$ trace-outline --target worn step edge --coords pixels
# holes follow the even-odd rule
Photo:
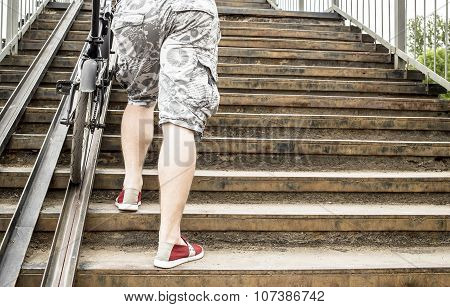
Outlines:
[[[277,78],[275,79],[294,78],[329,78],[332,80],[340,81],[348,79],[360,79],[368,81],[375,80],[387,81],[392,80],[400,84],[413,81],[421,81],[425,77],[419,72],[409,72],[391,69],[361,68],[350,68],[344,71],[336,67],[294,66],[255,64],[237,64],[219,63],[217,67],[217,71],[219,75],[219,80],[232,77],[237,78],[245,78],[248,74],[255,78]],[[0,83],[19,82],[25,72],[24,66],[0,66]],[[43,78],[43,83],[54,83],[59,80],[69,79],[71,73],[58,71],[58,68],[52,67]]]
[[[192,186],[192,191],[216,191],[269,192],[376,192],[392,193],[405,192],[417,193],[421,192],[436,193],[450,192],[450,171],[442,172],[411,172],[407,171],[385,172],[356,171],[348,172],[344,171],[338,172],[281,172],[259,171],[232,171],[196,170]],[[31,167],[0,167],[0,186],[7,188],[20,188],[24,186],[31,172]],[[94,189],[116,189],[123,184],[124,169],[106,168],[97,168]],[[57,168],[51,181],[50,188],[61,189],[66,188],[69,174],[68,169]],[[144,183],[143,190],[159,190],[157,170],[153,169],[144,169],[143,173]]]
[[[351,27],[343,25],[323,24],[318,24],[313,22],[307,23],[305,19],[303,23],[285,23],[279,22],[275,23],[269,22],[247,21],[220,20],[221,29],[228,27],[242,27],[244,24],[248,30],[256,30],[262,28],[280,30],[278,29],[295,30],[326,31],[340,33],[354,33],[361,34],[361,30],[358,28],[353,26]],[[54,28],[58,21],[53,19],[46,19],[45,16],[40,16],[37,22],[32,24],[32,29],[37,30],[50,30]],[[90,20],[76,20],[71,29],[75,31],[89,31],[90,27]]]
[[[278,42],[291,43],[297,42],[301,45],[302,42],[316,41],[324,43],[332,42],[349,46],[360,46],[365,46],[370,50],[376,50],[375,45],[367,39],[363,40],[362,35],[357,33],[351,32],[314,31],[310,30],[295,30],[262,28],[253,30],[248,28],[230,27],[221,27],[221,31],[222,37],[221,42],[225,40],[236,41],[244,41],[248,40],[255,41]],[[51,34],[51,30],[38,30],[34,29],[26,33],[24,37],[25,41],[34,42],[45,40]],[[90,31],[75,30],[70,30],[65,39],[66,42],[73,42],[84,41],[87,37]]]
[[[324,29],[316,30],[283,29],[269,28],[254,28],[244,27],[244,25],[238,26],[221,26],[222,37],[229,36],[258,37],[267,37],[290,38],[311,38],[336,41],[346,41],[361,42],[366,37],[362,35],[364,34],[347,31],[345,32],[327,31],[322,30]]]
[[[237,39],[237,37],[241,38],[260,38],[267,39],[271,38],[284,39],[295,39],[299,40],[306,39],[323,41],[344,42],[373,43],[373,41],[369,41],[366,37],[359,33],[351,32],[345,32],[304,30],[292,29],[293,30],[285,29],[261,28],[255,29],[244,27],[232,27],[222,26],[221,28],[222,40],[226,38],[232,38]],[[24,36],[25,39],[31,39],[37,40],[46,39],[51,34],[51,30],[39,30],[33,29]],[[89,31],[77,30],[71,30],[65,39],[67,41],[72,41],[85,40],[89,33]]]
[[[376,45],[368,43],[348,42],[340,42],[321,40],[292,40],[268,38],[257,38],[223,37],[219,44],[220,48],[240,48],[247,49],[250,51],[260,48],[284,51],[292,51],[296,52],[300,50],[307,51],[319,51],[342,52],[351,52],[356,55],[359,53],[364,54],[368,52],[381,55],[388,55],[385,53],[376,53]],[[35,40],[23,39],[20,43],[20,50],[40,50],[44,44],[45,40]],[[61,46],[60,51],[81,51],[84,44],[84,41],[73,40],[71,41],[65,40]],[[219,56],[223,55],[219,50]]]
[[[197,146],[197,152],[202,153],[257,154],[293,154],[316,155],[347,155],[370,156],[399,156],[432,157],[450,157],[450,142],[384,141],[342,140],[289,139],[238,138],[214,137],[206,137]],[[45,134],[14,134],[8,146],[9,150],[39,150],[45,137]],[[102,150],[107,151],[120,151],[121,147],[120,142],[120,136],[116,135],[104,135],[102,142]],[[155,135],[153,145],[149,151],[158,151],[161,145],[162,137]],[[65,149],[70,148],[71,139],[69,136],[65,143]]]
[[[342,18],[338,14],[334,13],[326,13],[304,12],[282,11],[283,10],[265,9],[241,8],[237,8],[222,6],[218,5],[218,11],[219,15],[231,15],[248,16],[263,17],[286,18],[297,18],[316,19],[320,19],[341,22]]]
[[[217,112],[208,122],[208,127],[229,127],[233,126],[255,128],[297,128],[320,129],[358,129],[381,130],[395,130],[418,131],[416,130],[446,131],[450,131],[450,118],[440,117],[405,117],[385,116],[331,115],[288,114],[263,114],[241,113],[229,113]],[[23,123],[50,123],[57,108],[43,107],[27,107],[24,118]],[[123,110],[108,110],[107,119],[107,124],[112,125],[120,124],[123,114]],[[155,110],[155,118],[160,113]]]
[[[76,279],[76,286],[215,286],[391,286],[450,286],[450,247],[416,248],[364,248],[356,249],[344,246],[339,248],[289,248],[279,249],[267,248],[263,250],[206,250],[205,258],[168,271],[155,269],[152,264],[155,251],[143,248],[125,250],[121,247],[106,247],[82,246]],[[19,285],[37,285],[47,260],[47,252],[37,252],[25,261]]]
[[[377,47],[374,43],[355,42],[314,39],[300,38],[296,39],[276,38],[250,37],[240,37],[224,36],[221,40],[219,46],[222,47],[254,48],[265,48],[287,50],[293,49],[294,50],[303,50],[338,51],[355,52],[353,53],[362,52],[376,52]]]
[[[352,51],[334,50],[314,50],[299,48],[292,49],[263,47],[254,47],[250,48],[231,46],[224,46],[219,48],[219,56],[240,57],[254,57],[293,59],[299,59],[299,58],[315,60],[333,60],[350,61],[363,62],[386,63],[392,63],[392,55],[388,53],[370,52],[361,50],[357,52]],[[40,50],[45,41],[21,40],[21,50]],[[59,51],[81,51],[84,42],[73,41],[71,42],[64,42]]]
[[[424,98],[420,97],[402,98],[378,96],[380,97],[366,97],[358,95],[345,95],[341,96],[333,95],[312,94],[308,95],[303,94],[287,95],[268,93],[236,93],[228,92],[226,93],[221,93],[221,105],[243,106],[278,107],[313,108],[364,109],[391,110],[412,110],[448,112],[448,102],[434,97],[430,97]],[[34,98],[36,100],[61,100],[61,95],[57,94],[55,88],[39,87],[36,92]],[[112,90],[111,103],[120,102],[127,103],[126,92],[122,90]],[[3,99],[13,91],[15,87],[9,86],[0,86],[0,99]]]
[[[188,203],[184,212],[182,224],[182,231],[303,231],[307,232],[326,231],[343,231],[352,232],[359,231],[450,231],[450,204],[446,206],[416,205],[409,206],[401,205],[379,205],[375,206],[322,204],[318,205],[298,204],[243,204],[239,205],[223,203],[217,204],[196,204]],[[159,219],[160,209],[159,204],[143,202],[137,213],[123,213],[118,211],[111,198],[100,203],[91,202],[89,206],[85,231],[157,231],[159,227]],[[61,207],[52,206],[43,208],[40,215],[36,231],[55,231]],[[5,231],[16,207],[0,205],[0,231]]]
[[[315,108],[345,108],[368,109],[382,109],[405,110],[409,109],[418,110],[443,111],[448,111],[448,101],[436,98],[419,98],[415,97],[411,98],[381,97],[365,97],[354,95],[340,96],[332,95],[328,96],[324,95],[292,95],[270,94],[240,93],[221,93],[220,105],[249,106],[269,106]],[[111,102],[116,102],[120,101],[125,103],[127,101],[123,91],[112,90]],[[59,98],[54,89],[38,88],[38,95],[46,90],[54,92],[54,96]]]

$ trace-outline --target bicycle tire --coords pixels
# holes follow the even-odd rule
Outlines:
[[[87,128],[85,127],[88,105],[89,97],[89,93],[77,92],[78,98],[78,102],[75,113],[73,129],[72,140],[71,154],[70,175],[70,179],[72,183],[77,184],[81,183],[82,178],[83,174],[83,152],[86,148],[87,144],[88,132]]]

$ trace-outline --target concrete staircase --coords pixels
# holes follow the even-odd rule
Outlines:
[[[182,227],[188,237],[205,245],[206,253],[204,260],[167,271],[154,269],[152,259],[157,245],[158,213],[158,183],[155,169],[161,138],[160,130],[156,127],[156,137],[145,163],[144,205],[137,214],[119,213],[113,204],[124,175],[119,136],[120,120],[126,101],[126,93],[116,85],[113,90],[85,232],[76,280],[79,286],[450,286],[450,130],[447,101],[437,98],[444,91],[439,86],[423,84],[423,74],[413,71],[395,70],[392,55],[355,27],[348,27],[338,15],[330,13],[305,13],[274,11],[265,0],[218,0],[222,32],[219,55],[221,106],[218,114],[211,119],[204,141],[198,145],[198,167]],[[28,108],[6,151],[0,158],[0,231],[5,231],[60,100],[54,89],[55,81],[69,78],[89,28],[89,2],[78,18]],[[70,146],[69,137],[44,205],[19,281],[21,286],[38,286],[43,274],[67,183]],[[62,15],[62,10],[46,9],[23,39],[19,55],[7,57],[0,65],[0,103],[4,103]]]

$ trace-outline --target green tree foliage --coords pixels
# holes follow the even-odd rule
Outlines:
[[[418,17],[410,19],[407,26],[408,30],[408,39],[407,37],[408,45],[408,51],[417,55],[422,55],[424,48],[424,40],[426,37],[426,45],[427,49],[433,49],[435,42],[435,20],[434,16],[427,17],[426,27],[424,32],[424,19],[422,16],[418,16]],[[445,47],[445,29],[446,25],[444,20],[441,16],[437,15],[436,18],[436,47]]]
[[[436,73],[445,78],[445,31],[446,25],[444,19],[438,15],[436,17],[436,36],[435,33],[435,16],[427,17],[426,26],[424,30],[424,18],[421,16],[409,20],[407,25],[408,31],[407,43],[409,52],[416,55],[419,62],[426,65],[429,69],[434,70],[434,65],[435,58],[434,47],[436,43]],[[450,77],[450,51],[447,56],[448,64],[447,71]],[[448,93],[441,97],[450,100],[450,94]],[[424,57],[424,40],[426,37],[426,54]]]
[[[442,76],[445,76],[445,48],[440,47],[436,51],[436,73]],[[434,57],[435,57],[433,49],[428,49],[426,55],[426,66],[432,70],[434,70]],[[423,64],[424,64],[424,57],[422,53],[418,58],[418,61]],[[450,65],[450,54],[447,55],[448,65]]]
[[[436,71],[440,76],[445,77],[445,48],[440,47],[436,51]],[[426,66],[432,70],[434,70],[434,61],[435,57],[433,49],[428,49],[426,55]],[[449,100],[450,98],[450,91],[449,93],[441,95],[441,98]],[[418,58],[418,61],[423,64],[424,64],[424,57],[422,53]],[[448,55],[447,53],[448,66],[450,66],[450,52]],[[447,71],[449,72],[449,67],[447,67]],[[434,81],[430,80],[428,81],[432,82]]]

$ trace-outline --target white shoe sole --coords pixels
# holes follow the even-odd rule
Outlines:
[[[194,256],[171,261],[164,261],[155,259],[154,262],[154,266],[160,268],[167,269],[172,268],[185,263],[201,259],[204,255],[204,251],[203,251],[199,254]]]
[[[139,207],[141,204],[141,202],[140,202],[136,204],[127,204],[115,202],[116,207],[121,211],[135,212],[138,211]]]

